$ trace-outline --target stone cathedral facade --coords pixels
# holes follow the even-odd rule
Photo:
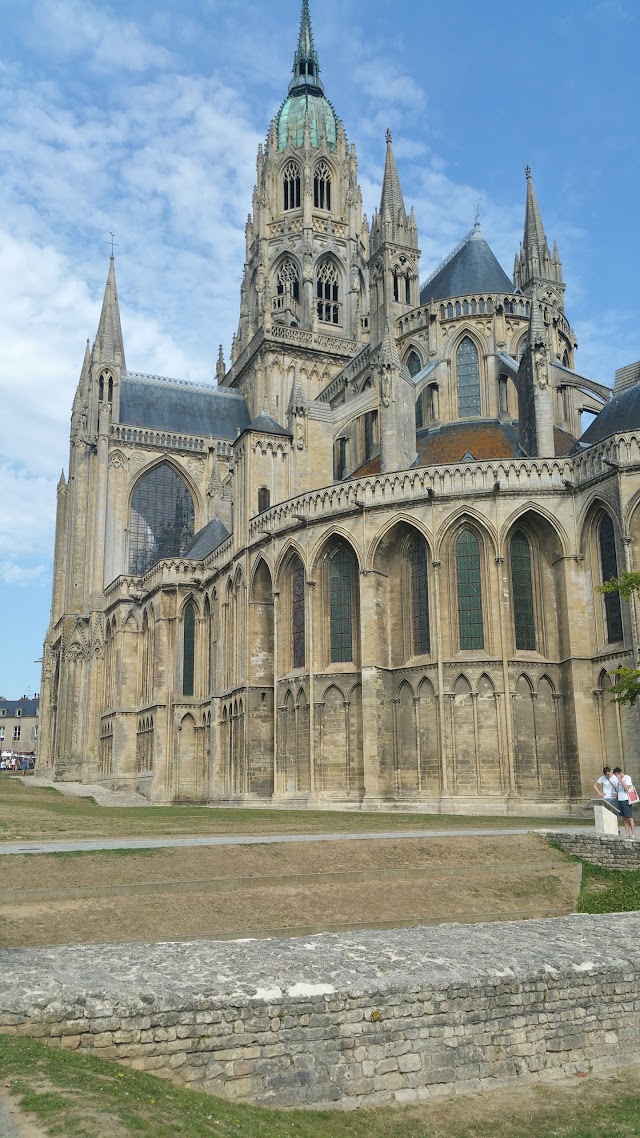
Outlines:
[[[379,209],[369,224],[362,211],[355,148],[325,94],[305,0],[289,92],[258,151],[237,330],[228,367],[220,351],[216,386],[140,374],[127,368],[112,258],[96,340],[87,349],[73,406],[68,478],[60,477],[51,621],[44,648],[39,769],[62,779],[138,788],[153,802],[243,803],[497,813],[559,813],[586,798],[604,760],[638,771],[638,718],[609,698],[610,669],[639,657],[635,607],[596,592],[598,583],[640,563],[640,364],[617,372],[615,391],[575,371],[575,336],[565,311],[563,273],[557,246],[549,247],[528,169],[524,231],[511,279],[499,264],[477,225],[421,287],[417,219],[406,209],[389,133]],[[581,412],[597,416],[581,437]]]

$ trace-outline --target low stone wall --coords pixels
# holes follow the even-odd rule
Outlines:
[[[640,869],[640,841],[631,841],[614,837],[598,837],[592,834],[553,832],[546,832],[547,840],[562,848],[566,853],[577,856],[593,864],[610,869],[627,870]]]
[[[271,1105],[370,1105],[391,1099],[407,1102],[431,1096],[610,1067],[640,1057],[640,912],[472,926],[444,926],[281,940],[92,946],[0,951],[0,1030],[42,1037],[68,1048],[83,1048],[227,1098]]]

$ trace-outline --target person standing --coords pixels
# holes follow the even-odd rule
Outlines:
[[[613,805],[618,812],[617,801],[617,787],[612,780],[611,774],[612,774],[610,766],[604,766],[603,772],[594,785],[594,791],[610,805]]]
[[[623,818],[626,838],[633,839],[635,835],[635,825],[632,812],[632,807],[629,801],[629,791],[633,785],[631,777],[625,774],[620,767],[615,767],[613,773],[613,779],[617,787],[617,803],[619,811]]]

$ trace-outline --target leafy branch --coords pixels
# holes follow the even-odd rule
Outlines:
[[[611,677],[616,679],[611,688],[611,695],[615,702],[633,706],[640,697],[640,667],[631,668],[620,666],[610,673]],[[604,594],[619,593],[622,598],[628,602],[634,594],[640,594],[640,571],[633,572],[625,571],[620,578],[613,578],[596,587],[598,591]]]

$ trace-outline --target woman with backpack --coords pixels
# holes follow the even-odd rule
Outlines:
[[[632,805],[638,801],[638,795],[633,785],[631,777],[623,773],[621,767],[615,767],[613,773],[613,780],[617,788],[617,806],[623,818],[626,838],[633,839],[635,835],[635,825],[632,812]]]

